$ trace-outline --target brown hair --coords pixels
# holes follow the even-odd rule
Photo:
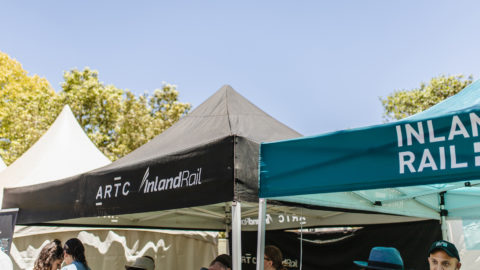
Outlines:
[[[72,256],[73,260],[79,262],[83,263],[86,268],[88,267],[87,262],[85,256],[85,249],[82,243],[79,239],[75,238],[71,238],[65,242],[64,248],[66,253]]]
[[[281,270],[285,269],[282,264],[283,258],[282,251],[281,253],[280,249],[275,246],[271,245],[267,245],[269,246],[265,246],[265,250],[264,253],[266,257],[272,261],[272,266],[277,270]]]
[[[214,265],[216,262],[220,263],[223,267],[223,268],[227,269],[231,269],[232,267],[232,260],[230,256],[226,254],[222,254],[218,256],[211,262],[210,266]]]
[[[63,260],[63,249],[61,245],[61,241],[57,239],[54,240],[43,247],[38,257],[35,261],[33,270],[50,270],[54,262],[59,259]]]

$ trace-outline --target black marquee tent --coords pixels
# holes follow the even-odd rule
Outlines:
[[[49,222],[60,224],[124,226],[193,228],[198,229],[225,229],[230,208],[225,202],[240,201],[256,203],[258,199],[258,155],[259,143],[302,136],[268,115],[244,98],[227,84],[185,117],[161,134],[123,158],[101,168],[68,178],[39,185],[5,189],[3,208],[20,208],[17,224],[35,224]]]
[[[164,132],[126,156],[104,167],[68,178],[36,185],[4,189],[3,208],[20,208],[17,223],[26,225],[39,224],[110,226],[228,230],[232,223],[231,202],[242,202],[242,230],[257,230],[258,196],[258,167],[259,143],[299,137],[300,134],[271,117],[226,85],[190,113]],[[365,215],[365,211],[353,211],[323,208],[307,208],[300,205],[278,204],[271,202],[268,207],[267,229],[298,228],[301,221],[306,221],[306,226],[329,226],[353,224],[357,225],[417,221],[425,218],[379,214]]]

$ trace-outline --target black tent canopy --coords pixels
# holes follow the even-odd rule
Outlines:
[[[243,97],[230,86],[225,85],[207,100],[164,132],[131,153],[107,166],[69,178],[38,185],[5,189],[3,204],[5,208],[20,208],[18,224],[35,224],[49,222],[64,224],[80,224],[155,227],[173,227],[205,229],[225,229],[225,212],[230,212],[228,202],[237,201],[252,202],[252,208],[256,208],[258,184],[258,155],[259,143],[297,137],[301,135],[268,115]]]
[[[241,211],[242,230],[257,230],[258,204],[258,169],[259,143],[294,138],[302,135],[273,118],[251,103],[229,86],[225,85],[198,107],[161,134],[126,156],[102,168],[68,178],[36,185],[4,189],[3,208],[20,208],[17,224],[43,224],[142,227],[228,230],[232,223],[232,202],[242,202]],[[267,217],[268,229],[296,228],[305,220],[307,226],[359,225],[416,221],[423,218],[374,213],[366,216],[364,211],[351,211],[347,209],[309,208],[304,205],[272,202],[267,207]]]

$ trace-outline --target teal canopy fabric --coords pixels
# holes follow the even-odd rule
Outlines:
[[[260,150],[259,196],[263,198],[273,198],[287,201],[326,206],[380,211],[386,213],[421,216],[431,218],[439,213],[439,194],[444,194],[447,201],[452,201],[449,216],[457,215],[461,217],[480,214],[466,210],[477,204],[480,193],[475,185],[479,184],[480,174],[480,81],[476,81],[459,93],[425,111],[400,121],[371,127],[340,131],[322,135],[269,143],[262,143]],[[411,202],[416,207],[405,207]]]

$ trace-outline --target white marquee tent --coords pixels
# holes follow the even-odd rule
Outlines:
[[[216,238],[214,234],[182,233],[172,234],[155,230],[134,231],[130,230],[110,230],[95,228],[26,227],[17,227],[11,250],[11,254],[16,269],[31,269],[35,259],[43,245],[55,238],[65,241],[75,236],[84,242],[92,269],[121,269],[125,263],[145,254],[153,255],[159,263],[170,265],[172,268],[189,268],[194,265],[188,265],[181,261],[166,260],[165,255],[170,254],[175,255],[175,248],[167,252],[168,246],[175,245],[178,241],[185,242],[194,241],[202,254],[197,253],[198,259],[192,263],[205,266],[216,253]],[[4,162],[0,161],[0,187],[16,187],[34,185],[48,182],[55,179],[62,179],[101,167],[109,164],[110,160],[103,155],[90,140],[76,120],[70,108],[66,105],[60,114],[48,130],[35,144],[13,163],[3,170]],[[161,245],[164,251],[158,250]],[[133,245],[136,239],[138,244]],[[4,196],[2,191],[0,196]],[[141,239],[138,238],[141,233]]]
[[[66,105],[55,121],[44,135],[20,157],[6,169],[0,173],[0,184],[4,187],[14,187],[31,185],[44,183],[53,179],[59,179],[71,176],[109,164],[110,160],[102,154],[90,140],[76,120],[70,108]]]

